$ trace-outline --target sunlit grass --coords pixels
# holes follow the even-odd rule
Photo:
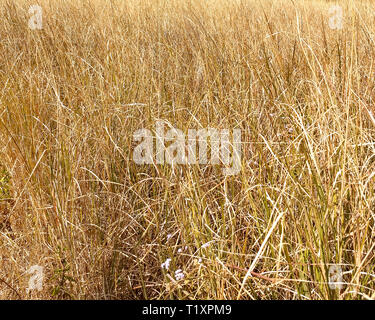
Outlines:
[[[375,299],[375,241],[374,106],[375,8],[370,1],[338,1],[344,12],[343,30],[329,29],[329,7],[337,2],[321,1],[192,0],[60,1],[39,1],[43,9],[43,29],[31,30],[28,25],[30,1],[1,1],[0,10],[0,166],[0,220],[0,298],[122,299]],[[191,128],[242,129],[242,171],[236,176],[224,176],[220,168],[212,165],[137,165],[132,158],[134,148],[133,133],[142,127],[153,130],[156,120],[163,120],[185,132]],[[30,276],[25,272],[33,265],[43,266],[45,273],[42,291],[26,292]],[[328,273],[331,265],[340,265],[344,273],[344,289],[329,289]],[[177,269],[182,269],[184,277],[175,278]]]

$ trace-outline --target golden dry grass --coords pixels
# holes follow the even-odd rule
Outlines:
[[[340,1],[345,17],[343,30],[333,30],[328,27],[330,1],[238,0],[126,0],[40,1],[43,11],[43,30],[31,30],[28,25],[30,1],[2,1],[0,5],[0,174],[1,213],[0,246],[0,298],[99,299],[375,299],[375,248],[375,121],[374,116],[375,80],[375,6],[369,1]],[[156,120],[165,120],[178,129],[214,127],[242,130],[242,165],[240,175],[224,176],[220,168],[210,165],[136,165],[131,157],[134,149],[133,133],[140,128],[152,129]],[[26,291],[30,277],[26,272],[33,265],[43,266],[45,273],[42,291]],[[345,287],[341,290],[329,288],[328,269],[336,263],[344,270]],[[186,278],[176,282],[174,274],[175,269],[182,269]],[[160,269],[167,257],[171,259],[170,271]]]

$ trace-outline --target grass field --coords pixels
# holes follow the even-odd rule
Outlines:
[[[0,299],[375,299],[375,6],[372,1],[274,0],[76,0],[0,1]],[[208,128],[241,130],[241,170],[235,175],[225,175],[220,164],[171,165],[166,163],[138,164],[133,160],[134,132],[144,127],[154,133],[156,120],[181,130]],[[42,7],[42,29],[29,28],[29,7],[36,4]],[[340,5],[343,13],[342,28],[332,29],[331,5]],[[332,288],[332,270],[341,270],[343,285]],[[36,272],[31,266],[43,267],[41,287],[34,288]]]

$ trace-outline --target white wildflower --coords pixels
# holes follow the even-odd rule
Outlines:
[[[185,248],[179,248],[177,252],[180,253],[184,252],[182,251],[187,251],[188,247],[188,246],[183,247]]]
[[[170,258],[167,258],[165,262],[161,264],[161,268],[164,269],[169,270],[169,268],[171,260]]]
[[[181,269],[179,269],[175,271],[175,277],[177,281],[184,279],[185,276]]]

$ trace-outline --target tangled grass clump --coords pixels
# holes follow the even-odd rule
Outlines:
[[[34,30],[28,27],[30,0],[12,1],[0,0],[0,164],[0,201],[9,204],[1,213],[9,226],[0,230],[0,299],[350,299],[375,299],[375,294],[375,147],[374,7],[371,1],[191,0],[42,0],[43,28]],[[235,176],[224,175],[218,165],[172,165],[158,163],[139,165],[133,161],[134,132],[142,128],[152,130],[159,119],[180,130],[207,128],[241,130],[242,144],[241,171]],[[42,290],[28,290],[29,267],[42,265],[44,274]],[[344,13],[343,29],[332,30],[328,24],[331,4],[340,4]],[[332,289],[332,267],[342,269],[344,287]]]

